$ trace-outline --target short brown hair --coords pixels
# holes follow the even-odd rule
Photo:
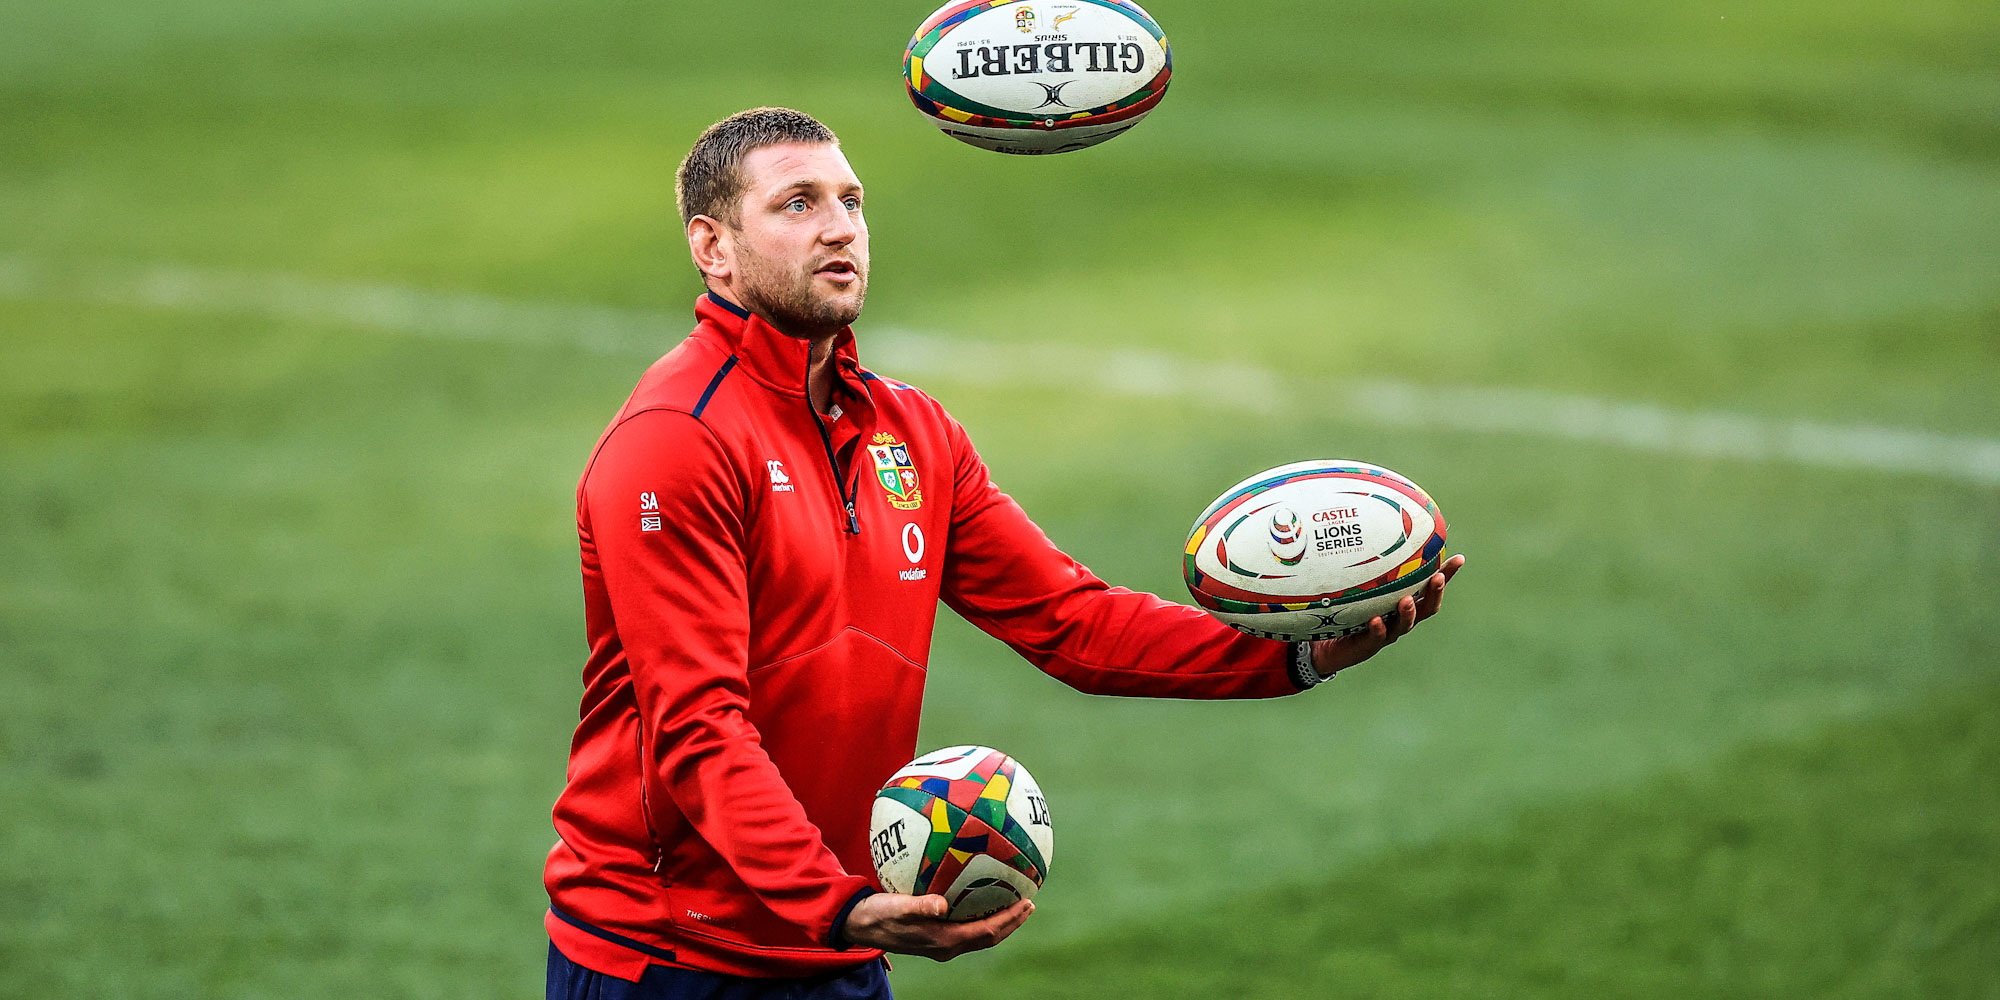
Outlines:
[[[763,147],[787,143],[839,143],[835,134],[823,124],[804,112],[778,107],[759,107],[740,112],[713,124],[702,133],[678,168],[676,179],[676,198],[685,224],[697,215],[713,217],[735,227],[740,223],[739,202],[745,187],[740,165],[750,152]]]

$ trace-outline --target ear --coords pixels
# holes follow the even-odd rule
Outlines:
[[[733,251],[727,227],[716,219],[698,214],[688,221],[686,233],[692,258],[699,271],[708,278],[726,282],[733,274]]]

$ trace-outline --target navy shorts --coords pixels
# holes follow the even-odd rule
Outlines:
[[[848,970],[801,979],[769,979],[747,978],[652,964],[637,983],[598,973],[576,964],[551,944],[549,951],[546,1000],[892,1000],[885,964],[879,958]]]

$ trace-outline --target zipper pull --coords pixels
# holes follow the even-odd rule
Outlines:
[[[855,504],[853,500],[847,500],[845,506],[848,519],[849,533],[859,535],[859,530],[858,521]]]

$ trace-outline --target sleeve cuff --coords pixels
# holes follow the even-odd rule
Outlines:
[[[1319,674],[1313,664],[1312,653],[1312,644],[1308,642],[1293,642],[1288,657],[1292,682],[1302,691],[1309,689],[1323,682],[1326,678]]]
[[[846,940],[843,932],[846,921],[854,908],[863,900],[877,891],[873,887],[863,886],[838,911],[831,924],[828,934],[828,943],[831,948],[838,950],[845,950],[852,944]]]

